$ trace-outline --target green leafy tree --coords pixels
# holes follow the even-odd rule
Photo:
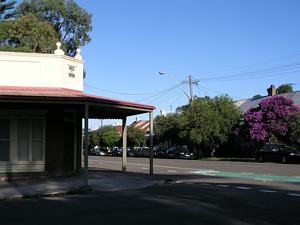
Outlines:
[[[296,145],[300,146],[300,112],[296,112],[298,113],[295,113],[291,116],[289,121],[290,133],[290,140],[292,144],[296,144]]]
[[[57,35],[58,39],[62,42],[62,46],[68,56],[73,56],[76,54],[76,50],[79,46],[83,46],[91,40],[88,33],[92,30],[91,21],[91,15],[89,14],[83,9],[73,0],[25,0],[19,4],[15,11],[17,18],[29,14],[33,14],[41,21],[45,21],[49,22],[52,26]]]
[[[252,99],[257,99],[263,97],[259,94],[257,94],[253,96]]]
[[[116,128],[110,125],[108,125],[106,126],[101,127],[96,131],[99,133],[100,141],[99,139],[100,145],[107,147],[112,147],[118,144],[120,138],[116,129]]]
[[[0,20],[3,19],[8,19],[12,17],[13,15],[13,13],[11,12],[15,7],[15,5],[17,1],[13,0],[0,0]]]
[[[293,92],[293,84],[289,83],[285,84],[283,84],[278,87],[276,91],[278,95],[279,94],[288,93]]]
[[[140,129],[129,125],[127,133],[128,142],[128,146],[133,147],[138,147],[145,143],[145,136],[144,132]]]
[[[5,51],[23,51],[27,52],[48,53],[52,52],[55,48],[55,42],[57,41],[57,37],[55,32],[50,23],[44,21],[40,21],[32,14],[28,14],[28,15],[20,17],[15,20],[5,20],[0,22],[0,50]]]
[[[186,140],[189,140],[192,146],[198,149],[200,148],[204,150],[212,156],[214,156],[216,149],[222,144],[226,143],[228,139],[229,134],[232,132],[233,128],[238,121],[240,117],[240,112],[234,104],[233,100],[226,96],[220,96],[222,97],[208,98],[199,98],[193,101],[189,108],[181,114],[180,126],[181,126],[180,132],[180,136]]]
[[[155,117],[154,122],[154,130],[155,138],[158,143],[162,145],[173,146],[171,145],[179,144],[180,140],[180,138],[178,135],[180,130],[179,129],[179,115],[180,114],[177,113],[173,114],[169,114],[165,116],[159,116]]]
[[[100,135],[98,130],[94,131],[90,131],[89,134],[89,149],[95,146],[100,145]]]

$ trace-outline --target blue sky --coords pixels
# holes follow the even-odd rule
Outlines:
[[[176,85],[172,76],[179,82],[186,79],[189,74],[199,81],[198,87],[194,86],[194,94],[200,96],[214,96],[226,93],[234,99],[239,99],[251,97],[256,94],[265,95],[267,87],[271,84],[294,83],[294,90],[300,90],[300,68],[297,64],[300,60],[300,1],[296,0],[172,0],[99,0],[95,1],[77,0],[78,3],[92,15],[93,30],[90,34],[92,41],[82,48],[87,74],[85,81],[85,91],[99,95],[141,102],[154,105],[159,109],[174,109],[180,105],[187,103],[188,99],[184,95],[180,87],[163,92],[159,95],[153,94]],[[233,75],[234,80],[227,78],[209,80],[205,78],[222,76]],[[273,77],[269,69],[280,67]],[[170,75],[159,76],[158,71],[164,71]],[[252,71],[260,71],[252,75],[260,78],[251,78]],[[241,79],[241,74],[247,74],[247,79]],[[132,94],[133,95],[120,94],[116,92]],[[184,86],[188,93],[188,85]],[[295,65],[290,67],[284,65]]]

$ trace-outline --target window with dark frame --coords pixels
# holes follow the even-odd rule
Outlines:
[[[41,119],[35,119],[22,118],[18,119],[18,155],[18,161],[42,161],[43,159],[43,147],[44,143],[43,132],[43,120]]]
[[[10,159],[9,152],[10,154],[10,119],[8,118],[0,118],[0,161],[9,161]]]

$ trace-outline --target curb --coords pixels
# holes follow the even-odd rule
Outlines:
[[[19,194],[12,195],[8,197],[0,197],[0,202],[6,201],[10,201],[22,199],[38,198],[47,197],[63,196],[68,195],[81,194],[85,194],[103,192],[109,192],[109,190],[104,190],[106,189],[101,190],[97,190],[97,188],[87,187],[84,186],[80,187],[67,190],[57,190],[42,192],[33,193],[29,194]],[[156,182],[151,185],[144,187],[136,189],[136,190],[140,189],[144,189],[153,186],[166,184],[167,183],[163,180],[158,181],[160,182]],[[128,190],[126,189],[121,189],[125,191]],[[121,191],[119,190],[112,190],[115,191]],[[129,190],[131,190],[131,189],[127,189]]]
[[[1,198],[0,201],[10,201],[22,199],[38,198],[47,197],[63,196],[67,195],[78,194],[87,194],[93,191],[91,189],[87,190],[80,188],[81,189],[64,190],[58,191],[54,191],[42,193],[27,194],[21,195],[23,194],[11,196],[6,198]]]

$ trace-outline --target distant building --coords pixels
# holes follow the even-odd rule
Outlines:
[[[146,134],[147,133],[149,133],[149,129],[150,123],[148,120],[139,120],[134,122],[129,126],[131,126],[137,128],[141,130]]]
[[[119,136],[122,136],[123,128],[123,126],[121,125],[116,125],[115,128],[116,129]]]
[[[149,133],[150,123],[148,120],[137,120],[135,121],[128,126],[129,127],[133,127],[137,128],[141,130],[146,134],[148,134]],[[121,125],[118,125],[114,126],[117,131],[120,137],[122,134],[123,126]]]

